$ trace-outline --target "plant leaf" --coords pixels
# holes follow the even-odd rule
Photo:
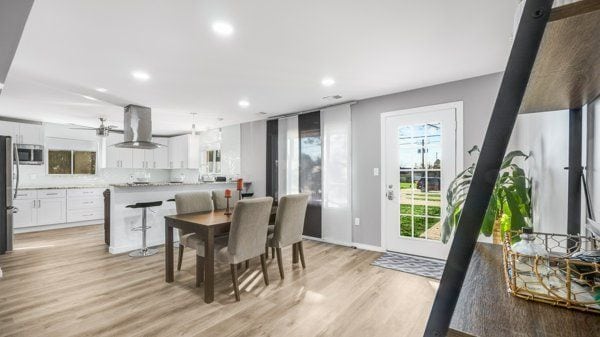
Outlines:
[[[515,150],[517,151],[512,151],[507,154],[504,158],[501,168],[501,169],[505,169],[511,165],[513,160],[518,157],[524,157],[526,160],[529,156],[523,152],[519,150]]]

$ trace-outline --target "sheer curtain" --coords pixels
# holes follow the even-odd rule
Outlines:
[[[322,210],[322,229],[323,239],[335,242],[348,243],[352,242],[351,211],[351,111],[349,103],[321,110],[322,146],[323,159],[322,176],[323,197]]]
[[[285,195],[299,193],[299,142],[298,119],[297,115],[292,117],[284,118],[278,120],[278,161],[277,165],[278,171],[278,198]]]

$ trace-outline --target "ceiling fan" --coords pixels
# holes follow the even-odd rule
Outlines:
[[[70,129],[79,130],[94,130],[96,131],[96,135],[102,137],[107,137],[112,130],[117,128],[117,126],[113,125],[105,125],[105,121],[106,123],[108,119],[100,117],[99,119],[101,122],[100,126],[96,128],[83,126],[81,127],[75,127]]]

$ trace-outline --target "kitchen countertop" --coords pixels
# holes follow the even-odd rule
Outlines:
[[[126,183],[114,184],[110,184],[111,187],[125,188],[146,187],[170,186],[198,185],[204,185],[208,184],[212,185],[225,184],[236,184],[235,180],[234,182],[185,182],[181,183],[173,182],[152,182],[145,184],[132,184]]]
[[[32,190],[51,189],[78,189],[99,188],[106,188],[109,186],[107,185],[57,185],[55,186],[21,186],[17,189],[22,190]]]

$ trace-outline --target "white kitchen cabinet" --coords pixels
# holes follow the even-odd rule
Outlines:
[[[184,135],[180,136],[169,138],[169,168],[176,169],[198,169],[200,164],[200,154],[198,137],[190,135]]]
[[[111,133],[107,139],[106,146],[106,168],[133,168],[133,150],[128,148],[118,148],[113,145],[118,143],[123,142],[123,135],[121,134]]]
[[[164,146],[153,150],[153,159],[151,163],[151,168],[160,169],[169,169],[169,142],[168,138],[154,138],[153,141]]]
[[[36,226],[63,223],[66,222],[66,191],[61,189],[44,189],[42,190],[26,190],[18,192],[17,198],[13,200],[13,205],[19,209],[17,213],[14,213],[13,219],[15,228],[19,228]]]
[[[19,228],[35,226],[37,225],[37,208],[36,210],[37,200],[35,199],[14,199],[13,202],[13,206],[19,210],[15,213],[13,213],[13,224],[14,228]]]
[[[13,215],[14,228],[20,228],[49,225],[69,223],[92,220],[100,220],[104,218],[103,207],[103,188],[91,188],[87,189],[53,189],[23,190],[18,192],[17,198],[13,201],[13,205],[20,210]]]
[[[104,216],[103,211],[104,202],[102,193],[104,189],[97,189],[71,189],[67,191],[67,222],[73,222],[95,220],[103,219]]]
[[[33,124],[19,123],[19,128],[18,133],[19,143],[23,144],[27,144],[44,145],[44,129],[42,125]]]
[[[17,136],[18,134],[18,123],[11,122],[5,121],[0,121],[0,135],[5,136],[9,136],[13,139],[13,143],[18,142]]]
[[[44,129],[42,125],[35,124],[21,123],[12,122],[4,121],[0,121],[0,135],[11,136],[13,140],[13,143],[22,144],[27,144],[44,145]]]
[[[66,223],[66,200],[64,196],[60,198],[48,198],[44,199],[40,198],[38,200],[37,214],[38,220],[38,225],[46,225],[62,223]]]

